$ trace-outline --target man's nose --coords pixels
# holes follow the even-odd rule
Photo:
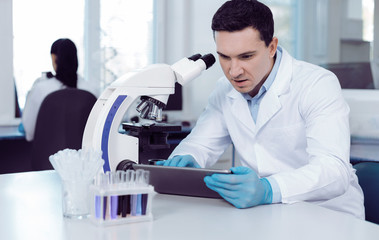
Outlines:
[[[238,60],[231,60],[231,63],[229,71],[230,76],[234,79],[238,79],[240,75],[244,74],[243,73],[243,69],[240,64]]]

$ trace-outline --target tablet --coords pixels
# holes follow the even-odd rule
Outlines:
[[[200,197],[215,198],[221,198],[221,196],[216,192],[208,188],[203,180],[205,176],[209,176],[216,173],[219,174],[231,174],[231,170],[202,169],[204,168],[175,167],[153,165],[133,164],[133,169],[141,169],[150,171],[150,183],[154,188],[156,192],[166,194],[172,194],[179,195]]]

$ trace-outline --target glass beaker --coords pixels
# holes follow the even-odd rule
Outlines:
[[[92,181],[76,180],[72,181],[62,180],[62,206],[63,216],[67,218],[74,219],[80,219],[87,218],[89,214],[89,187]]]

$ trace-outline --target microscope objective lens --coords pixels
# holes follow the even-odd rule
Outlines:
[[[140,102],[136,108],[137,111],[140,112],[145,108],[149,105],[148,104],[146,100],[142,100],[141,103]]]
[[[149,104],[146,104],[142,110],[141,109],[140,116],[141,118],[146,119],[148,115],[149,111]]]

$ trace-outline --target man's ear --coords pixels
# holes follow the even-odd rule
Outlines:
[[[277,37],[273,37],[273,38],[271,42],[268,47],[269,47],[270,52],[270,56],[273,57],[274,57],[277,49],[278,43],[278,39]]]

